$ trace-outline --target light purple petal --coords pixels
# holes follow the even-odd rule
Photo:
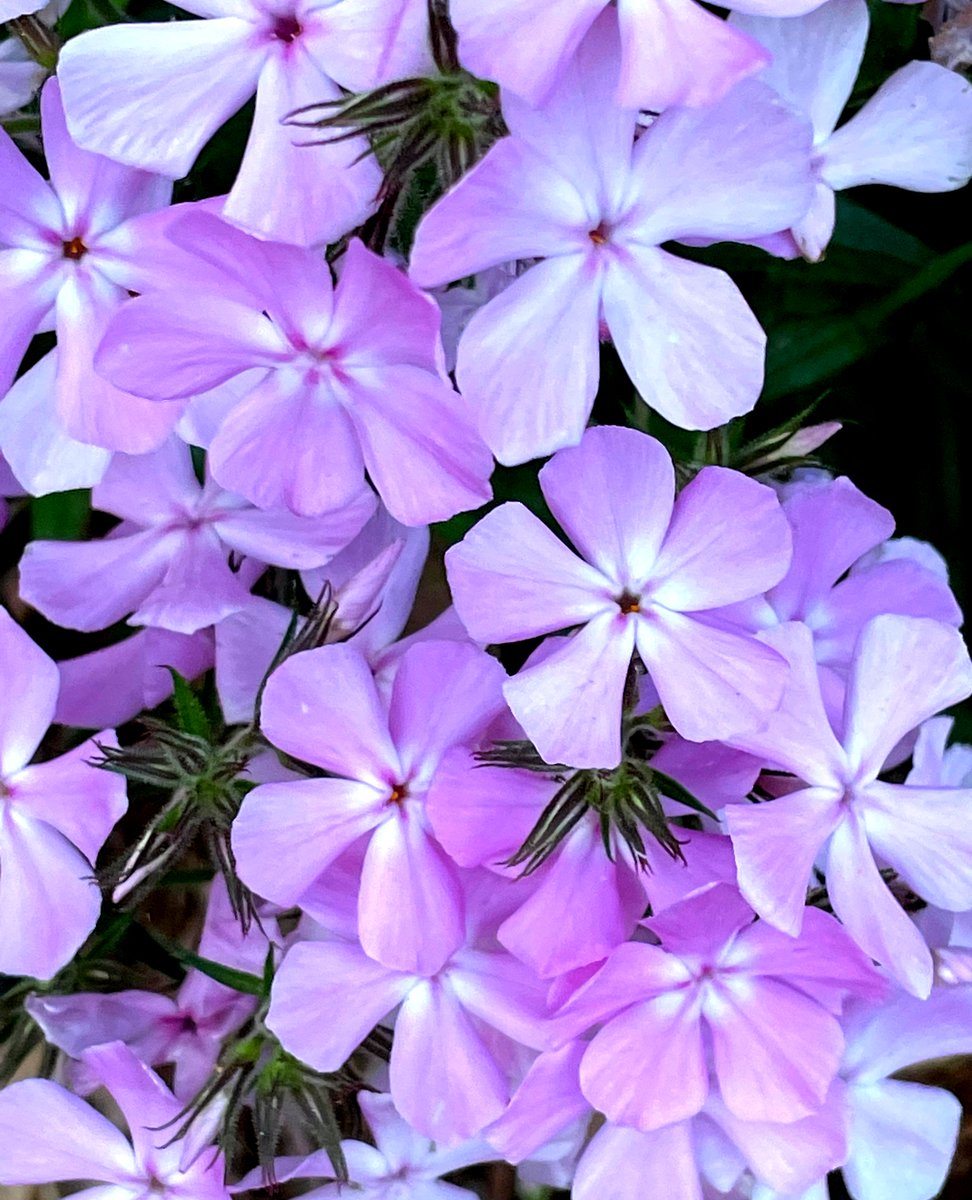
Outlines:
[[[203,21],[111,25],[70,39],[59,59],[58,70],[70,132],[80,146],[123,162],[178,178],[187,174],[203,144],[253,93],[266,49],[255,37],[252,24],[234,16]],[[173,61],[180,63],[178,73],[172,70]]]
[[[703,468],[678,496],[666,538],[651,573],[651,600],[677,611],[686,612],[713,608],[760,594],[781,578],[790,562],[790,531],[774,490],[733,471],[717,467]]]
[[[598,426],[587,431],[578,446],[560,451],[542,468],[538,478],[550,509],[581,555],[612,580],[630,585],[635,591],[649,575],[669,525],[674,500],[675,480],[671,458],[661,443],[634,430],[612,426]]]
[[[97,728],[125,723],[144,709],[151,709],[172,693],[173,685],[167,666],[171,666],[188,679],[195,679],[212,666],[213,656],[212,636],[205,631],[188,637],[163,630],[145,629],[109,647],[60,662],[61,689],[56,712],[57,722],[84,728]]]
[[[585,1150],[577,1168],[571,1193],[575,1200],[602,1200],[609,1195],[615,1200],[644,1200],[646,1179],[651,1179],[653,1200],[703,1200],[702,1186],[691,1138],[692,1125],[687,1122],[680,1122],[651,1133],[608,1123],[600,1129]]]
[[[96,370],[119,387],[154,400],[186,398],[210,389],[253,367],[273,365],[289,352],[276,328],[261,313],[233,299],[196,290],[183,293],[166,291],[136,298],[122,306],[113,320],[95,357]]]
[[[502,687],[507,675],[497,660],[474,646],[432,640],[412,645],[403,656],[395,680],[389,712],[389,726],[404,769],[408,775],[418,774],[426,779],[444,753],[452,746],[475,739],[503,708]]]
[[[515,259],[548,258],[589,248],[589,231],[596,227],[601,217],[578,189],[576,180],[542,155],[539,150],[519,138],[507,137],[498,142],[462,180],[429,210],[417,227],[410,263],[410,276],[423,287],[436,286]]]
[[[556,785],[540,773],[512,770],[478,763],[467,749],[459,747],[446,754],[433,778],[426,796],[426,812],[438,840],[457,864],[463,867],[491,866],[510,856],[523,842],[556,789]]]
[[[640,942],[625,944],[615,949],[600,970],[574,992],[553,1019],[552,1027],[553,1039],[559,1042],[582,1034],[593,1026],[652,996],[674,992],[691,984],[691,972],[677,956],[666,953],[659,947]]]
[[[841,795],[831,790],[812,788],[756,805],[740,804],[727,806],[726,818],[735,854],[740,890],[756,911],[778,928],[794,936],[799,932],[804,914],[807,886],[819,851],[842,818]]]
[[[509,466],[579,443],[596,393],[599,375],[599,319],[601,288],[600,269],[596,255],[575,253],[540,262],[473,315],[460,341],[457,362],[457,378],[461,392],[480,408],[480,430],[499,461]]]
[[[318,131],[286,125],[283,119],[299,108],[335,99],[340,93],[299,38],[283,53],[271,53],[260,71],[254,118],[242,163],[223,210],[225,218],[263,236],[309,246],[333,242],[364,221],[374,209],[382,175],[365,137],[321,145]]]
[[[536,104],[544,99],[576,51],[585,34],[604,5],[604,0],[546,0],[538,4],[525,4],[520,0],[498,0],[486,7],[473,0],[454,0],[451,16],[460,38],[460,56],[464,64],[477,75],[500,82],[504,87]]]
[[[317,38],[311,30],[304,35],[328,75],[350,91],[363,91],[387,82],[425,74],[431,67],[428,45],[428,11],[422,0],[358,0],[353,4],[334,4],[313,14],[322,24],[321,34]]]
[[[771,592],[768,598],[782,621],[806,619],[814,601],[826,594],[861,556],[891,536],[894,530],[894,518],[889,511],[867,497],[846,477],[839,477],[820,486],[796,489],[784,498],[783,508],[793,533],[793,558],[787,575]]]
[[[58,234],[63,226],[64,216],[56,195],[50,185],[28,161],[6,130],[0,130],[0,172],[6,184],[0,204],[0,244],[39,250],[49,257],[52,247],[50,233]]]
[[[120,775],[98,769],[90,764],[104,758],[102,747],[118,747],[113,731],[106,731],[62,755],[25,768],[8,781],[8,787],[15,798],[16,806],[31,817],[45,822],[60,831],[93,863],[111,830],[127,809],[126,782]],[[23,705],[25,693],[15,693]]]
[[[822,148],[822,178],[836,190],[864,184],[882,183],[922,192],[944,192],[962,187],[972,174],[972,89],[961,75],[935,63],[910,62],[889,78],[856,115],[833,135]]]
[[[473,425],[470,405],[437,375],[413,365],[349,370],[346,396],[369,475],[390,514],[405,525],[414,526],[447,519],[458,513],[479,508],[493,496],[488,481],[493,469],[492,457]]]
[[[626,107],[659,111],[675,106],[710,107],[738,82],[762,68],[770,57],[755,40],[690,0],[657,0],[646,6],[634,0],[621,0],[618,6],[623,52],[618,102]]]
[[[301,896],[343,851],[384,819],[385,798],[370,785],[335,779],[312,779],[260,785],[246,796],[232,827],[232,846],[241,878],[258,894],[286,907],[298,903]],[[282,862],[287,864],[286,872],[279,869]]]
[[[394,263],[372,252],[357,238],[353,238],[341,262],[341,275],[335,290],[334,313],[326,335],[340,355],[342,367],[411,365],[433,371],[438,371],[438,343],[441,318],[435,301],[420,291]],[[392,319],[376,320],[379,311]]]
[[[580,1061],[586,1049],[586,1043],[575,1039],[559,1049],[540,1054],[531,1066],[502,1117],[487,1130],[487,1137],[507,1161],[516,1164],[527,1158],[573,1122],[588,1114],[591,1108],[579,1089],[578,1074]]]
[[[61,279],[61,273],[52,268],[49,254],[32,250],[0,249],[0,299],[6,316],[0,336],[0,391],[5,391],[12,384],[31,339],[53,307]]]
[[[733,13],[729,23],[757,39],[772,54],[772,61],[760,77],[798,110],[810,116],[817,143],[824,141],[833,130],[850,96],[863,57],[869,22],[867,5],[861,0],[831,0],[795,18],[778,11],[763,17],[755,0],[743,0],[739,11]]]
[[[924,1200],[938,1194],[945,1181],[955,1149],[961,1120],[961,1106],[956,1097],[944,1090],[914,1083],[889,1080],[878,1084],[853,1089],[848,1159],[841,1170],[855,1200]]]
[[[291,656],[271,675],[264,694],[261,726],[268,740],[289,754],[327,770],[382,787],[390,788],[401,779],[398,757],[387,731],[387,720],[367,662],[357,649],[344,645],[332,645]]]
[[[376,504],[373,492],[362,489],[361,494],[344,507],[318,517],[298,517],[286,511],[277,510],[237,509],[228,511],[213,524],[223,543],[242,553],[268,563],[300,570],[321,566],[346,547],[361,530],[374,512]]]
[[[131,613],[162,580],[174,548],[173,538],[151,530],[129,536],[82,543],[35,541],[29,545],[21,562],[21,597],[50,619],[68,628],[90,631],[105,628]]]
[[[0,659],[3,663],[4,686],[0,693],[0,776],[6,776],[21,770],[30,760],[53,719],[59,684],[58,668],[4,609],[0,609]]]
[[[391,968],[426,976],[434,975],[465,939],[464,904],[456,868],[425,829],[419,812],[406,811],[383,822],[372,835],[364,860],[359,897],[359,934],[362,948],[371,957]]]
[[[731,739],[733,745],[760,758],[767,764],[787,771],[809,783],[840,790],[848,774],[846,756],[836,737],[828,719],[821,693],[821,681],[814,655],[812,635],[805,625],[795,622],[763,632],[761,639],[784,657],[789,665],[789,676],[781,703],[762,729],[735,734]]]
[[[298,383],[287,371],[272,372],[254,386],[223,422],[210,447],[213,476],[222,484],[262,508],[285,507],[302,516],[319,516],[356,500],[364,488],[362,459],[358,436],[345,411],[316,387]],[[297,445],[292,433],[298,427],[303,435]]]
[[[337,1071],[375,1025],[394,1009],[415,985],[414,977],[388,969],[368,958],[357,946],[335,942],[301,943],[290,948],[279,968],[274,981],[267,1025],[289,1051],[319,1071]],[[328,1012],[328,1021],[321,1021],[321,1012]]]
[[[180,518],[197,508],[202,490],[196,478],[188,447],[174,436],[149,455],[116,454],[106,475],[91,496],[95,508],[127,519],[141,526],[161,525]]]
[[[765,334],[733,281],[725,273],[704,265],[680,259],[657,248],[630,243],[608,257],[603,289],[603,315],[615,346],[643,401],[668,420],[685,429],[711,429],[751,410],[762,388]],[[503,301],[513,289],[507,290],[490,308]],[[548,452],[556,446],[542,446],[538,452]]]
[[[580,1071],[581,1087],[587,1099],[610,1120],[648,1133],[695,1114],[702,1108],[709,1088],[697,999],[694,989],[662,995],[642,1002],[615,1017],[595,1036],[582,1060]]]
[[[611,862],[606,856],[597,822],[587,820],[570,833],[538,882],[537,888],[498,929],[500,943],[544,978],[559,976],[575,968],[600,961],[630,937],[645,906],[644,891],[632,870],[625,865]],[[552,926],[550,914],[558,913],[558,920]],[[494,808],[494,823],[498,814]]]
[[[763,642],[706,624],[691,617],[653,605],[637,619],[636,633],[638,653],[647,667],[671,723],[683,737],[698,742],[733,739],[742,732],[764,727],[780,703],[787,675],[787,661]]]
[[[116,1041],[88,1049],[82,1056],[83,1063],[107,1089],[120,1109],[128,1127],[140,1166],[150,1177],[154,1168],[166,1165],[173,1157],[178,1163],[179,1151],[178,1145],[161,1148],[172,1139],[171,1129],[182,1110],[182,1105],[149,1067],[138,1059],[130,1048],[121,1042]]]
[[[249,586],[255,576],[245,570],[233,571],[226,550],[212,526],[185,530],[182,541],[169,561],[163,579],[144,599],[130,618],[129,624],[159,627],[188,635],[216,624],[227,616],[241,610],[248,602]]]
[[[29,1078],[12,1084],[0,1092],[0,1135],[4,1148],[0,1169],[0,1183],[15,1186],[79,1180],[109,1180],[134,1183],[138,1178],[137,1165],[131,1148],[122,1134],[100,1113],[53,1081]]]
[[[611,596],[611,581],[571,552],[541,521],[519,502],[506,502],[483,517],[458,545],[447,551],[446,564],[449,582],[460,617],[473,638],[481,643],[515,641],[556,631],[619,609]]]
[[[460,1003],[440,981],[432,980],[418,984],[405,999],[396,1021],[395,1042],[390,1067],[391,1092],[399,1113],[416,1129],[435,1140],[446,1144],[476,1134],[504,1111],[510,1090],[499,1068],[482,1041]]]
[[[57,296],[56,317],[58,338],[56,391],[58,414],[68,434],[81,441],[134,454],[156,449],[172,430],[183,408],[181,403],[154,403],[121,390],[95,369],[92,355],[114,315],[127,299],[126,291],[103,276],[78,272],[64,283]]]
[[[852,809],[849,816],[836,829],[831,839],[825,870],[828,892],[834,911],[861,948],[890,971],[909,992],[922,998],[927,997],[932,987],[933,967],[930,951],[917,927],[900,906],[879,873],[866,838],[865,829]]]
[[[887,784],[876,781],[870,784],[861,798],[864,824],[869,841],[882,860],[897,871],[922,898],[939,907],[958,912],[972,907],[972,789],[932,788]]]
[[[53,349],[18,378],[0,403],[0,446],[7,461],[24,489],[33,495],[45,495],[55,492],[89,487],[99,482],[111,458],[110,451],[80,442],[69,436],[56,411],[55,383],[57,370],[57,350]]]
[[[822,1007],[793,990],[784,980],[749,977],[734,984],[729,976],[706,995],[703,1011],[711,1032],[715,1066],[722,1097],[729,1111],[742,1120],[791,1122],[818,1112],[838,1071],[844,1042],[838,1021]]]
[[[547,763],[567,763],[576,767],[616,767],[621,759],[620,731],[624,685],[634,648],[635,632],[633,621],[618,610],[598,616],[563,642],[543,662],[520,671],[504,685],[504,694],[514,714]]]
[[[859,768],[859,775],[877,776],[897,742],[928,718],[972,693],[972,664],[960,633],[950,626],[928,619],[885,614],[871,620],[861,634],[846,693],[844,742],[849,757]]]
[[[125,166],[79,148],[67,132],[57,77],[52,77],[45,83],[41,96],[41,109],[44,149],[52,186],[57,194],[64,214],[66,233],[79,232],[90,248],[102,232],[106,232],[132,217],[166,207],[170,199],[172,187],[170,180]]]
[[[549,1043],[549,1030],[547,1020],[546,987],[530,970],[506,953],[468,949],[457,954],[449,970],[449,984],[454,994],[466,1009],[486,1024],[518,1043],[538,1050]]]
[[[0,807],[0,909],[5,917],[0,929],[0,972],[11,975],[26,975],[47,980],[70,961],[95,925],[101,910],[101,894],[94,880],[93,866],[60,832],[44,822],[19,812],[15,802],[4,801]]]

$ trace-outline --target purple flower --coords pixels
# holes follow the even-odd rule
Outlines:
[[[111,1094],[128,1125],[130,1141],[105,1117],[57,1083],[44,1079],[21,1080],[0,1091],[0,1142],[4,1149],[0,1164],[0,1185],[19,1185],[96,1181],[107,1186],[82,1190],[78,1195],[96,1200],[144,1200],[148,1196],[162,1200],[230,1200],[223,1183],[223,1157],[212,1152],[194,1156],[187,1152],[188,1142],[172,1139],[171,1130],[183,1107],[159,1078],[124,1045],[116,1041],[86,1051],[84,1062]]]
[[[34,332],[56,328],[59,346],[16,383],[0,406],[0,444],[22,483],[38,492],[91,485],[102,475],[109,456],[101,446],[137,454],[158,446],[176,420],[173,405],[154,405],[119,391],[94,373],[91,358],[110,315],[129,298],[129,289],[142,290],[154,264],[160,240],[156,220],[146,218],[167,206],[172,184],[159,176],[121,166],[74,146],[66,129],[56,78],[45,84],[41,102],[45,148],[51,177],[49,182],[36,172],[5,132],[0,129],[0,169],[7,184],[0,207],[0,287],[6,317],[0,340],[0,395],[8,389]]]
[[[520,503],[507,503],[487,514],[445,558],[456,607],[472,638],[483,643],[517,641],[576,626],[580,627],[541,662],[522,670],[503,687],[511,709],[546,761],[607,768],[619,764],[623,689],[635,649],[649,672],[671,722],[684,737],[697,741],[727,738],[733,729],[763,725],[781,696],[786,665],[752,638],[704,623],[704,610],[763,592],[784,576],[791,548],[786,521],[771,490],[733,471],[705,468],[676,498],[672,462],[659,441],[633,430],[603,426],[587,431],[580,446],[559,452],[540,472],[540,483],[551,510],[578,550],[574,553]]]
[[[5,680],[0,715],[0,973],[49,979],[70,960],[95,926],[101,907],[101,894],[93,878],[93,863],[110,830],[126,810],[125,782],[119,776],[91,768],[88,760],[99,754],[95,741],[88,741],[61,757],[32,766],[30,760],[53,719],[59,684],[58,669],[4,611],[0,609],[0,660]],[[99,735],[101,743],[116,744],[111,733]]]
[[[225,1038],[239,1029],[253,1014],[256,1004],[254,998],[232,990],[199,971],[189,970],[175,998],[149,991],[129,990],[114,993],[34,994],[25,1005],[50,1043],[77,1060],[91,1047],[121,1040],[147,1065],[174,1063],[173,1092],[180,1101],[188,1102],[200,1091],[217,1062]],[[199,952],[202,957],[258,975],[263,971],[269,942],[255,923],[244,936],[230,906],[225,887],[218,876],[212,886]],[[71,1082],[75,1091],[91,1091],[99,1082],[89,1067],[78,1063]]]
[[[757,70],[769,60],[758,44],[690,0],[619,0],[618,9],[622,50],[620,67],[614,70],[618,102],[627,108],[659,111],[673,105],[705,106],[719,99],[737,80]],[[502,0],[485,5],[473,0],[453,0],[450,11],[460,38],[460,57],[475,73],[494,80],[534,104],[544,101],[569,64],[584,36],[610,0]],[[784,16],[807,10],[820,0],[744,0],[744,8]]]
[[[789,621],[801,621],[812,631],[817,661],[845,673],[849,667],[860,632],[870,618],[891,612],[960,624],[963,617],[939,565],[900,550],[909,550],[907,543],[887,542],[894,530],[894,519],[889,511],[868,498],[847,477],[792,485],[781,494],[782,507],[792,530],[793,554],[787,575],[763,596],[726,613],[744,619],[751,628],[765,628]]]
[[[897,873],[916,892],[936,906],[956,911],[972,907],[972,832],[969,789],[884,783],[879,777],[894,747],[927,718],[972,692],[972,665],[958,630],[930,619],[883,614],[869,621],[861,634],[850,671],[842,713],[830,719],[824,705],[809,629],[793,622],[761,635],[789,658],[792,673],[780,707],[763,730],[732,736],[733,743],[803,781],[805,787],[763,804],[730,805],[725,812],[737,862],[740,889],[759,914],[794,935],[802,924],[807,881],[819,855],[833,909],[861,947],[918,996],[927,996],[932,985],[932,957],[923,937],[882,879],[876,859]]]
[[[319,514],[343,505],[360,493],[365,468],[392,515],[409,526],[445,518],[488,501],[492,459],[471,425],[465,404],[440,373],[439,313],[433,301],[419,292],[398,269],[354,240],[345,255],[336,289],[324,258],[311,250],[253,239],[207,213],[188,216],[172,233],[172,240],[201,259],[195,287],[157,293],[131,302],[110,329],[98,355],[98,366],[111,380],[156,400],[186,398],[244,374],[241,399],[224,419],[209,447],[214,478],[262,507],[285,506],[300,514]]]
[[[617,108],[612,97],[618,46],[609,13],[595,24],[573,65],[541,110],[506,96],[503,111],[512,136],[502,140],[419,222],[410,273],[423,286],[438,285],[514,259],[544,259],[474,314],[459,344],[457,374],[460,390],[480,406],[482,434],[501,463],[518,463],[579,442],[598,386],[600,329],[606,327],[638,392],[651,407],[683,428],[709,429],[752,409],[762,385],[765,336],[729,276],[661,250],[662,243],[681,238],[740,239],[772,232],[802,216],[810,200],[809,129],[761,84],[736,87],[721,104],[704,110],[669,109],[635,140],[638,113]]]
[[[613,1121],[650,1133],[700,1112],[710,1091],[706,1037],[721,1098],[730,1114],[743,1121],[795,1122],[820,1110],[840,1065],[844,1040],[836,1016],[845,994],[881,995],[884,982],[833,918],[809,909],[802,934],[793,939],[764,922],[753,922],[753,911],[729,885],[714,883],[645,922],[662,947],[632,942],[615,950],[599,971],[570,998],[553,1020],[561,1041],[576,1036],[595,1023],[602,1025],[584,1055],[580,1069],[581,1088],[592,1105]]]
[[[446,1146],[472,1136],[501,1115],[509,1099],[512,1077],[522,1069],[526,1047],[539,1048],[546,1038],[543,988],[528,969],[507,954],[497,951],[490,937],[477,937],[476,922],[483,923],[482,899],[469,895],[470,930],[465,942],[436,970],[409,972],[387,968],[366,955],[357,943],[335,939],[299,942],[288,951],[275,976],[267,1024],[287,1049],[317,1070],[338,1070],[373,1027],[397,1009],[389,1069],[390,1089],[396,1109],[412,1128]]]
[[[791,229],[800,251],[811,260],[821,259],[834,230],[836,192],[852,186],[882,183],[922,192],[944,192],[962,187],[972,174],[972,89],[963,75],[932,62],[910,62],[892,75],[853,117],[834,132],[837,122],[851,94],[864,55],[870,15],[865,0],[832,0],[796,19],[776,20],[774,14],[733,15],[729,23],[761,42],[772,55],[772,63],[761,77],[797,109],[807,114],[813,123],[815,190],[810,210]]]
[[[210,481],[203,487],[196,481],[188,448],[174,438],[150,456],[116,455],[93,495],[94,506],[122,517],[124,521],[103,540],[77,543],[36,541],[29,545],[21,562],[21,596],[50,619],[67,627],[88,631],[102,629],[132,613],[130,622],[191,634],[246,606],[250,587],[268,563],[294,568],[319,566],[350,542],[374,511],[374,496],[363,490],[344,508],[321,517],[298,517],[285,510],[259,510]]]
[[[160,172],[174,179],[187,174],[199,150],[215,131],[256,92],[254,120],[241,167],[223,210],[227,219],[265,235],[308,245],[335,241],[371,214],[382,175],[365,138],[308,147],[308,132],[288,127],[282,121],[297,108],[341,97],[343,87],[356,92],[421,69],[427,58],[425,4],[417,0],[188,0],[181,6],[207,20],[113,25],[80,34],[65,45],[58,64],[70,129],[80,145],[116,160]]]
[[[358,905],[361,943],[366,953],[387,967],[432,974],[464,941],[463,900],[457,870],[432,835],[425,812],[425,796],[443,754],[453,745],[475,741],[501,707],[502,668],[495,660],[469,644],[430,641],[414,645],[402,657],[388,701],[380,696],[367,661],[355,646],[334,645],[294,655],[270,676],[262,702],[262,731],[275,746],[328,772],[331,777],[262,785],[248,795],[233,826],[233,846],[242,879],[256,892],[283,905],[298,904],[303,894],[343,850],[370,833],[362,869]]]

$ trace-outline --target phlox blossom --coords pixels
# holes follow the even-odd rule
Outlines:
[[[213,478],[262,507],[286,506],[296,513],[316,516],[341,506],[360,493],[365,469],[392,515],[407,525],[425,524],[480,505],[490,497],[491,457],[472,427],[467,407],[442,374],[438,308],[395,267],[353,239],[344,257],[336,288],[323,255],[304,248],[256,240],[207,213],[194,213],[169,232],[173,242],[199,259],[198,275],[187,285],[134,300],[111,326],[97,356],[98,369],[115,382],[153,400],[184,399],[230,380],[238,380],[240,397],[222,421],[209,446]]]
[[[792,19],[780,20],[770,13],[734,13],[729,23],[760,41],[772,53],[772,63],[760,77],[795,108],[807,114],[813,125],[815,191],[809,211],[791,227],[798,250],[810,260],[822,259],[835,225],[835,192],[858,185],[886,184],[921,192],[943,192],[963,187],[972,175],[972,86],[963,75],[933,62],[913,61],[892,74],[850,120],[834,130],[853,88],[865,52],[870,13],[865,0],[829,0],[814,11]]]
[[[374,495],[363,489],[347,506],[320,517],[298,517],[286,510],[260,510],[210,481],[201,486],[195,476],[188,447],[173,437],[153,454],[139,457],[116,454],[102,482],[93,491],[94,506],[124,519],[106,538],[87,542],[33,541],[21,561],[21,595],[49,618],[67,627],[87,631],[102,629],[131,614],[131,623],[159,627],[189,635],[246,606],[250,587],[269,563],[293,568],[319,566],[350,542],[374,511]]]
[[[801,779],[804,786],[764,803],[729,805],[725,811],[743,895],[765,919],[794,935],[801,928],[807,884],[819,855],[832,908],[859,945],[914,994],[927,997],[934,977],[931,953],[920,932],[882,879],[877,861],[895,871],[919,896],[940,907],[958,912],[972,907],[972,793],[970,789],[885,783],[879,777],[895,746],[929,717],[972,692],[972,666],[959,631],[934,619],[889,615],[876,616],[863,627],[851,665],[842,710],[828,715],[808,628],[793,622],[760,635],[787,656],[792,671],[780,706],[763,729],[732,737],[730,742]]]
[[[704,610],[764,592],[784,576],[790,557],[789,530],[773,491],[735,472],[717,467],[704,468],[676,499],[674,469],[666,449],[652,437],[630,429],[608,426],[589,429],[579,446],[558,452],[540,471],[540,485],[550,509],[575,546],[574,552],[522,504],[511,501],[489,512],[445,558],[457,610],[472,637],[483,644],[524,640],[576,626],[576,631],[536,665],[528,665],[503,686],[512,711],[546,761],[598,767],[618,766],[623,692],[634,650],[648,670],[669,719],[682,736],[698,742],[726,738],[733,727],[762,725],[780,699],[786,664],[752,638],[705,622]]]
[[[125,22],[85,32],[69,40],[59,56],[58,71],[64,89],[69,127],[79,144],[115,160],[177,178],[186,175],[204,142],[256,92],[256,109],[243,161],[223,210],[226,218],[261,234],[306,245],[335,241],[371,214],[382,176],[364,137],[312,147],[313,133],[284,125],[284,119],[297,108],[339,98],[343,88],[359,91],[422,69],[427,60],[424,0],[187,0],[181,7],[204,19],[141,24]]]
[[[617,107],[612,94],[618,47],[609,12],[594,24],[574,62],[548,100],[537,110],[508,95],[502,109],[510,132],[425,215],[417,228],[409,272],[424,287],[439,285],[512,260],[541,259],[472,316],[458,345],[457,376],[460,390],[479,406],[482,435],[500,461],[511,465],[579,442],[599,383],[599,338],[606,329],[640,396],[667,419],[685,428],[710,429],[752,409],[762,386],[765,336],[730,277],[661,249],[663,243],[685,238],[740,239],[771,233],[803,216],[811,197],[809,128],[764,85],[746,81],[709,109],[669,108],[635,139],[639,113]]]

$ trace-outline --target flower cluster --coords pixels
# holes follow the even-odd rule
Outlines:
[[[910,61],[848,106],[869,37],[866,0],[741,0],[725,18],[690,0],[188,0],[173,21],[71,24],[59,7],[0,0],[0,113],[39,110],[39,141],[0,134],[0,489],[8,499],[90,489],[91,536],[33,537],[20,560],[15,615],[96,636],[56,664],[5,609],[0,620],[0,1073],[5,1083],[38,1047],[44,1070],[0,1089],[0,1184],[79,1183],[90,1200],[226,1200],[234,1192],[310,1180],[320,1200],[350,1185],[372,1200],[459,1200],[490,1162],[581,1200],[682,1200],[822,1200],[837,1168],[854,1200],[932,1200],[948,1172],[961,1112],[951,1093],[893,1077],[929,1057],[972,1052],[972,749],[950,744],[949,709],[972,695],[972,667],[943,560],[845,477],[806,467],[839,425],[793,422],[748,443],[742,429],[764,386],[766,335],[736,282],[702,252],[721,241],[817,263],[835,231],[837,191],[869,182],[928,192],[956,190],[972,176],[972,89],[962,75],[930,61]],[[249,134],[225,195],[198,184],[209,143],[253,99]],[[606,375],[624,378],[623,424],[597,406]],[[85,1099],[102,1088],[114,1097],[128,1136]]]

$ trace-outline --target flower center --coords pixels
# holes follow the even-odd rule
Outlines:
[[[589,231],[588,236],[592,243],[596,245],[604,245],[609,241],[610,233],[609,227],[602,221],[596,228]]]
[[[72,260],[77,260],[87,253],[87,247],[79,236],[76,236],[70,240],[66,240],[62,243],[63,257]]]
[[[275,39],[287,43],[292,43],[302,34],[302,27],[294,15],[276,16],[272,29],[272,34]]]
[[[641,609],[641,597],[625,590],[621,595],[615,598],[622,614],[640,613]]]
[[[408,789],[406,784],[402,783],[393,785],[392,789],[387,801],[388,804],[400,804],[408,797]]]

